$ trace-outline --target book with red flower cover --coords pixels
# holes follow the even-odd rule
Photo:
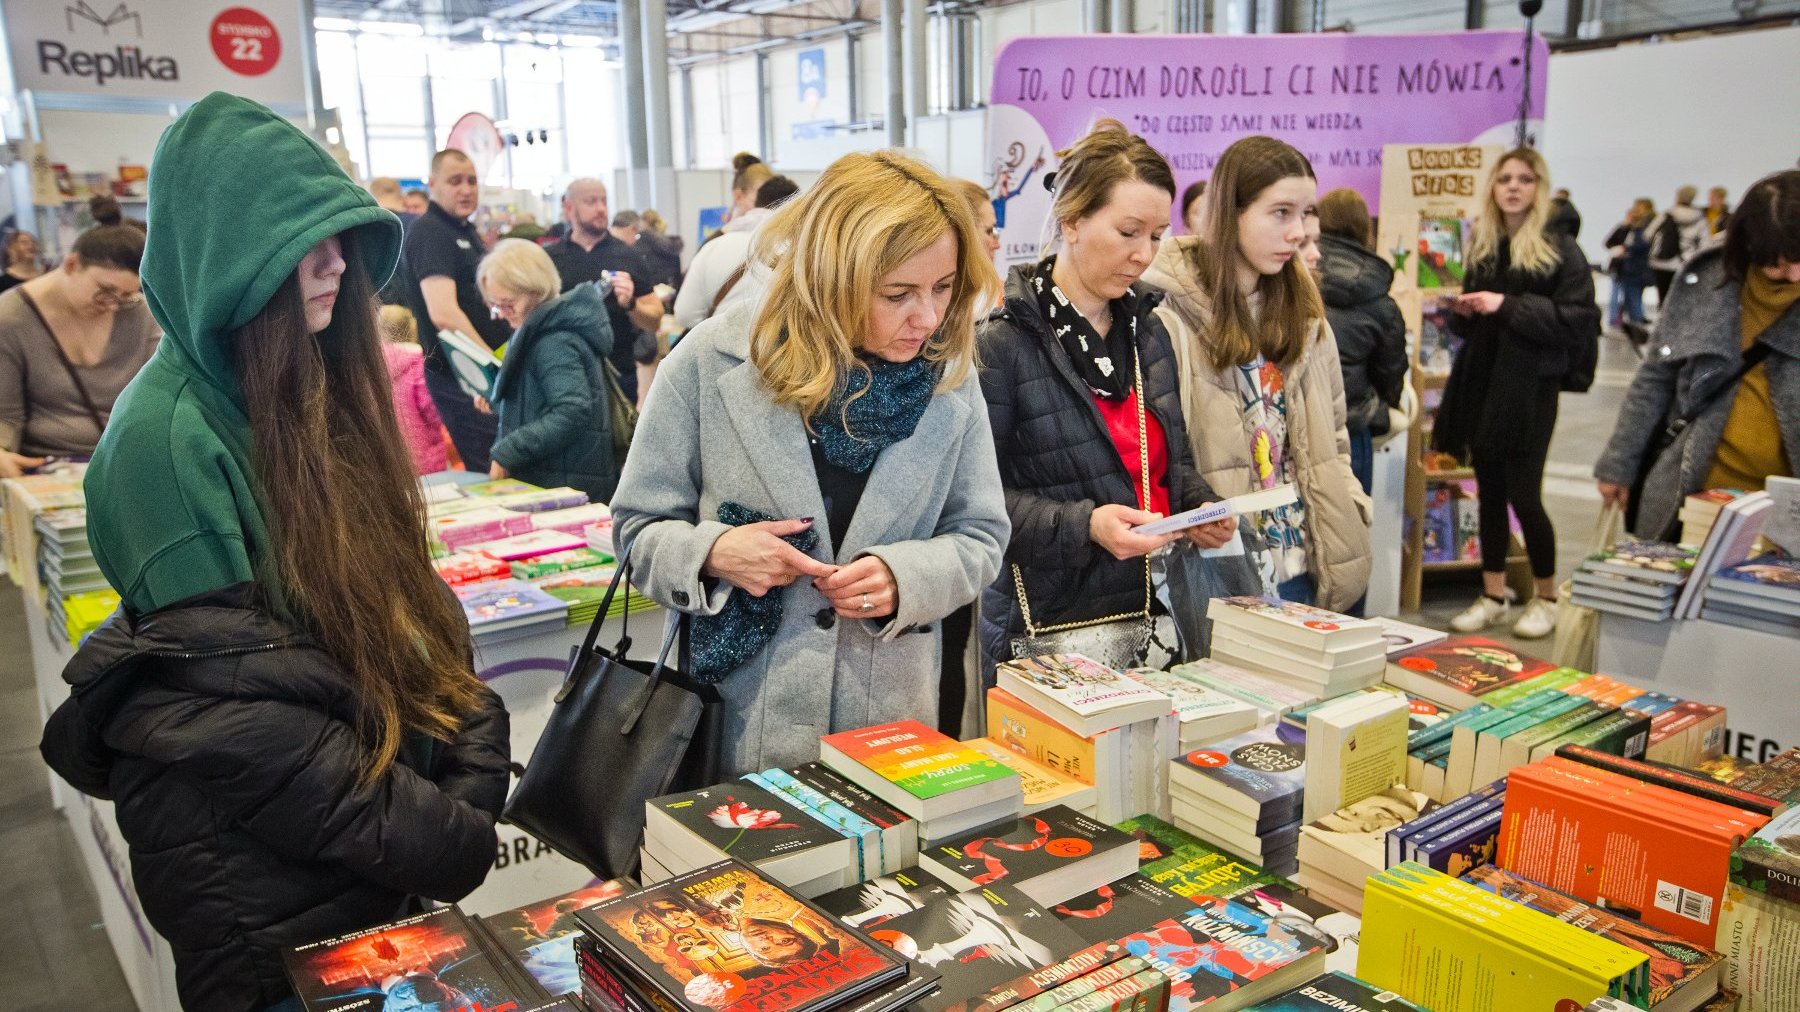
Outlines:
[[[1130,953],[1171,977],[1169,1012],[1189,1012],[1203,1007],[1208,1012],[1231,1012],[1245,1008],[1323,973],[1328,940],[1312,926],[1283,923],[1233,901],[1201,896],[1182,917],[1165,920],[1120,939]]]
[[[1660,1005],[1680,991],[1684,1007],[1693,1007],[1717,991],[1722,970],[1720,953],[1621,914],[1588,904],[1497,866],[1485,865],[1472,869],[1462,877],[1477,886],[1645,954],[1649,960],[1651,1005]]]
[[[674,877],[642,891],[579,911],[576,917],[601,948],[626,965],[667,1002],[688,1012],[808,1012],[843,1005],[907,973],[906,963],[889,950],[798,897],[750,866],[730,859]]]
[[[1135,873],[1051,907],[1051,912],[1073,931],[1093,943],[1117,939],[1150,924],[1181,915],[1194,907],[1193,901],[1161,887],[1142,875]]]
[[[796,884],[818,878],[834,868],[848,868],[852,857],[851,841],[810,815],[805,808],[747,781],[733,782],[647,801],[645,849],[673,872],[710,864],[727,855],[759,866],[782,881]]]
[[[1490,639],[1472,636],[1452,636],[1445,640],[1399,654],[1390,663],[1384,677],[1388,683],[1427,700],[1458,709],[1465,709],[1480,701],[1485,694],[1517,684],[1554,670],[1555,664],[1523,654]]]
[[[939,841],[919,853],[920,866],[961,891],[1002,883],[1014,886],[1042,905],[1052,906],[1129,874],[1137,868],[1138,842],[1128,834],[1060,805],[1032,814]]]
[[[942,974],[941,992],[933,1001],[934,1007],[954,1007],[1024,974],[1050,965],[1085,947],[1085,942],[1042,907],[1011,886],[994,886],[937,900],[920,909],[885,922],[868,933],[903,956]]]

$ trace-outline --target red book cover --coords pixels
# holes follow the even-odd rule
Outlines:
[[[1514,769],[1509,776],[1497,861],[1501,867],[1579,898],[1630,916],[1704,946],[1713,944],[1732,849],[1766,818],[1563,760],[1552,759]]]

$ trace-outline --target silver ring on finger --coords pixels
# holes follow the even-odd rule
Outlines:
[[[871,601],[869,593],[863,593],[859,611],[865,612],[871,611],[875,608]]]

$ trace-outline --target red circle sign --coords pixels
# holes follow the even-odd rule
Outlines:
[[[243,76],[258,76],[271,70],[279,60],[281,53],[281,38],[272,22],[259,11],[242,7],[233,7],[220,12],[210,25],[209,36],[213,51],[222,64],[230,70]]]

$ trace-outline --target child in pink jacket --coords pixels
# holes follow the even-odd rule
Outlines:
[[[418,474],[423,475],[447,470],[448,465],[445,434],[440,417],[428,393],[425,383],[423,353],[417,341],[417,325],[410,311],[401,306],[383,305],[378,314],[384,341],[382,348],[391,380],[393,402],[400,429]]]

